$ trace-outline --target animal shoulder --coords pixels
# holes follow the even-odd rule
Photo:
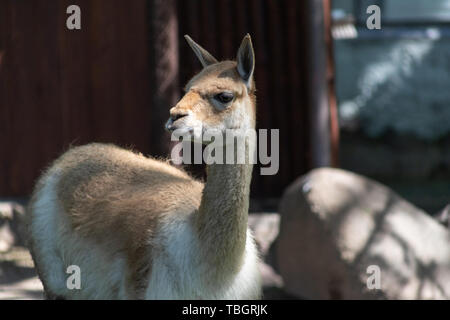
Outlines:
[[[111,145],[101,144],[91,144],[73,148],[68,151],[54,164],[53,169],[60,173],[56,189],[58,198],[68,216],[72,226],[80,232],[91,237],[104,238],[114,229],[117,234],[130,235],[145,235],[164,215],[183,214],[191,213],[199,207],[204,183],[195,180],[185,172],[163,161],[148,158],[140,154]]]

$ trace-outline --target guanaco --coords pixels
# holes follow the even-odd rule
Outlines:
[[[47,298],[80,299],[257,299],[262,294],[256,246],[247,224],[252,164],[208,164],[206,182],[199,181],[165,161],[156,160],[111,144],[92,143],[69,149],[46,170],[37,182],[27,211],[31,251],[39,276],[43,283]],[[218,61],[208,52],[187,36],[184,36],[204,68],[189,81],[185,88],[185,95],[170,111],[170,117],[166,124],[168,131],[189,133],[196,139],[194,132],[203,132],[209,129],[224,132],[228,129],[255,129],[256,100],[254,78],[255,58],[251,39],[248,34],[242,41],[237,53],[236,61]],[[80,288],[69,288],[67,282],[70,275],[67,271],[69,266],[78,266],[80,273]]]

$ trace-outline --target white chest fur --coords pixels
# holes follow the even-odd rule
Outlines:
[[[220,278],[212,278],[208,276],[210,267],[200,260],[198,241],[187,218],[180,223],[180,221],[165,224],[158,237],[159,246],[155,251],[153,267],[146,294],[146,299],[260,299],[260,275],[258,269],[258,259],[256,247],[250,231],[247,231],[247,236],[244,262],[238,273],[231,276],[225,275]]]

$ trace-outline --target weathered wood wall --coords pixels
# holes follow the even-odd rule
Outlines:
[[[117,0],[103,1],[78,0],[74,1],[59,0],[55,1],[29,0],[20,1],[0,0],[0,50],[2,57],[0,68],[0,142],[1,162],[0,195],[24,195],[29,193],[36,178],[44,167],[53,159],[72,144],[78,145],[92,141],[114,142],[123,145],[134,146],[146,153],[150,152],[149,137],[151,118],[149,87],[147,4],[146,0],[124,1]],[[66,28],[66,8],[71,4],[78,4],[82,9],[82,31],[71,31]]]
[[[287,184],[313,166],[311,162],[308,114],[311,107],[308,95],[308,28],[310,1],[284,0],[219,0],[215,1],[203,0],[135,0],[131,1],[109,0],[60,0],[51,2],[39,0],[0,0],[0,196],[28,195],[40,171],[53,159],[70,146],[95,141],[116,143],[123,146],[132,146],[145,154],[164,155],[168,150],[167,136],[162,136],[162,127],[172,105],[181,94],[180,88],[200,67],[182,36],[189,34],[218,58],[233,58],[243,35],[250,33],[254,42],[257,63],[255,73],[258,91],[258,128],[280,128],[280,170],[277,176],[255,176],[252,191],[255,197],[274,197],[279,195]],[[82,10],[82,30],[70,31],[65,26],[67,16],[66,9],[70,4],[78,4]]]

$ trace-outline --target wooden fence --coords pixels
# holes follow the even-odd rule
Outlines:
[[[181,95],[181,88],[192,75],[200,70],[200,65],[183,38],[183,34],[188,34],[218,58],[233,58],[243,35],[251,33],[256,53],[256,80],[258,92],[258,128],[280,128],[280,170],[276,176],[262,176],[255,174],[252,190],[253,197],[278,197],[286,185],[315,165],[313,156],[315,135],[311,110],[316,107],[310,89],[325,78],[332,82],[332,74],[324,74],[323,78],[311,77],[312,50],[311,44],[318,31],[312,29],[314,5],[321,1],[231,0],[135,0],[131,1],[111,0],[62,0],[54,1],[30,0],[0,0],[0,196],[21,196],[29,194],[38,175],[51,161],[71,145],[78,145],[94,141],[109,142],[132,147],[148,155],[166,156],[169,148],[169,139],[162,129],[169,110]],[[73,3],[81,7],[82,30],[67,30],[66,25],[66,8]],[[328,139],[330,133],[322,128],[319,133]]]

